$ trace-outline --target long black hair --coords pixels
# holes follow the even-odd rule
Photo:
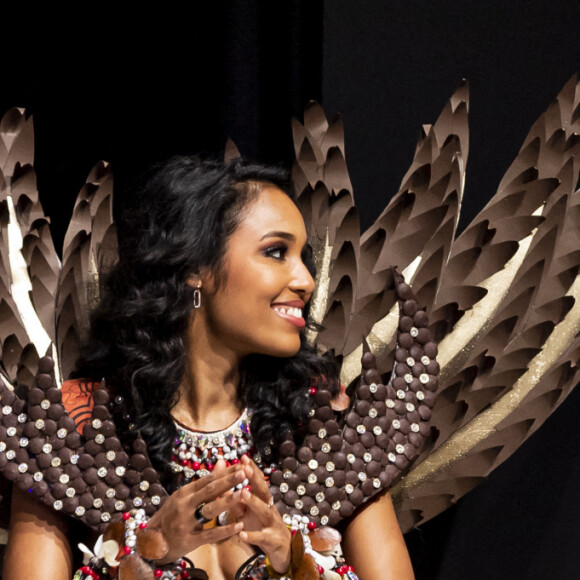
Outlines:
[[[122,438],[128,438],[138,430],[147,443],[150,457],[166,485],[171,486],[173,480],[169,462],[176,431],[170,412],[178,400],[178,390],[184,374],[186,359],[184,339],[193,303],[193,290],[186,282],[188,276],[204,271],[211,272],[219,283],[228,239],[242,220],[244,207],[259,193],[260,184],[272,184],[293,198],[286,170],[236,160],[227,163],[180,156],[157,166],[137,190],[137,205],[124,216],[120,233],[119,261],[106,279],[101,302],[92,315],[90,335],[72,376],[100,381],[104,377],[119,405],[115,419]],[[279,446],[286,437],[300,438],[300,426],[306,423],[311,404],[308,398],[308,389],[314,381],[322,379],[337,389],[337,370],[334,364],[303,345],[295,356],[286,359],[253,354],[245,359],[240,370],[239,396],[242,403],[253,410],[251,428],[258,450],[266,454],[270,448],[274,459]],[[312,273],[313,266],[305,260]]]

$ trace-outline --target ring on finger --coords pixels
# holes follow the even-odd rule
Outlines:
[[[274,507],[274,500],[271,496],[267,504],[267,507],[270,508]]]
[[[195,510],[194,512],[194,516],[196,520],[199,524],[203,525],[211,521],[212,520],[208,518],[203,515],[202,511],[206,504],[204,501],[203,503],[199,504]]]

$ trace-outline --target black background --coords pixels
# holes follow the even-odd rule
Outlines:
[[[21,7],[5,12],[3,27],[3,65],[1,71],[0,110],[24,106],[35,118],[38,185],[45,210],[52,219],[58,248],[77,193],[94,163],[102,159],[111,162],[115,176],[118,212],[126,184],[153,161],[174,153],[198,152],[220,154],[229,135],[244,155],[268,162],[291,162],[290,116],[300,117],[308,98],[321,101],[329,117],[340,112],[345,122],[347,159],[364,228],[379,213],[398,186],[411,161],[420,125],[433,122],[463,77],[469,81],[471,94],[470,120],[471,140],[462,223],[464,227],[492,195],[532,124],[580,65],[580,4],[574,0],[522,2],[428,0],[384,1],[315,0],[271,2],[213,2],[211,9],[193,2],[187,9],[157,4],[154,11],[112,12],[99,5],[83,4],[83,13],[47,11],[44,15]],[[580,438],[576,424],[580,393],[576,391],[520,450],[455,507],[406,536],[418,579],[556,578],[578,576],[580,503],[577,499]]]

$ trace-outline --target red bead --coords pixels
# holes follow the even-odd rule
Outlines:
[[[316,523],[314,521],[310,521],[307,526],[309,530],[312,530],[316,529]]]
[[[316,387],[310,387],[309,389],[309,393],[310,395],[314,395],[317,391]]]
[[[139,529],[143,530],[143,529],[147,528],[147,522],[141,522],[139,525]]]
[[[297,529],[293,529],[291,530],[291,534],[292,536],[296,535],[296,534],[298,530]]]
[[[248,491],[251,492],[251,485],[247,485],[243,487],[243,489]]]
[[[156,578],[160,578],[162,576],[163,572],[161,569],[155,569],[154,573],[154,577]]]
[[[186,580],[189,579],[189,574],[188,572],[184,570],[181,574],[181,578]]]
[[[132,550],[129,546],[125,546],[123,549],[124,553],[127,555],[129,555],[130,554]]]
[[[210,463],[208,463],[206,467],[207,470],[211,472],[214,469],[214,465]]]
[[[179,566],[184,569],[186,568],[188,564],[187,563],[185,560],[180,560],[179,562]]]
[[[229,467],[231,464],[229,460],[226,460],[225,463],[226,463],[226,467]]]
[[[195,471],[199,470],[201,467],[201,463],[197,462],[193,462],[192,465],[192,469]]]
[[[188,460],[184,458],[185,459],[181,459],[180,464],[185,467],[186,466],[190,463],[189,462]]]
[[[239,459],[237,458],[235,458],[230,461],[231,465],[235,465],[239,464]]]
[[[319,575],[322,575],[324,572],[324,568],[322,566],[318,565],[318,571]]]
[[[347,571],[352,572],[354,572],[354,570],[353,566],[349,565],[347,567]]]
[[[342,575],[346,573],[346,567],[344,566],[340,566],[334,571],[340,575]]]
[[[125,521],[129,520],[131,516],[129,512],[125,512],[122,517]]]
[[[84,574],[88,575],[92,575],[93,571],[92,570],[89,566],[82,566],[80,569],[80,571]]]

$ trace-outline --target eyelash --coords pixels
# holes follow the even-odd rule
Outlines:
[[[287,246],[279,244],[269,247],[263,252],[266,257],[270,257],[276,260],[280,261],[284,260],[285,257],[288,250]]]

